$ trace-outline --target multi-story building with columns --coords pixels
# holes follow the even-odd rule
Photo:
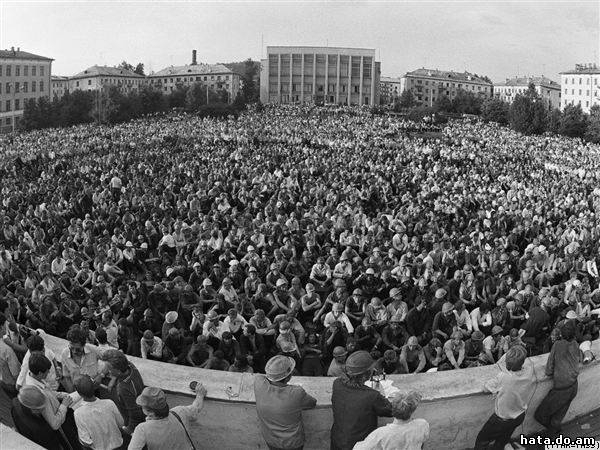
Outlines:
[[[375,61],[375,49],[287,46],[267,46],[267,59],[262,60],[260,82],[260,98],[262,103],[302,103],[356,105],[379,105],[380,63]]]
[[[8,50],[0,50],[0,132],[9,132],[17,129],[24,110],[26,101],[43,97],[50,97],[51,89],[51,67],[53,59],[23,51],[18,48],[12,48]]]

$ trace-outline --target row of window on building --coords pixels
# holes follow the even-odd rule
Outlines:
[[[576,90],[575,89],[571,89],[571,95],[583,95],[583,91],[582,89],[578,89],[578,94],[576,94]],[[586,94],[584,95],[590,96],[591,91],[589,90],[585,90]],[[565,95],[569,95],[568,89],[565,89],[564,92]],[[595,94],[597,97],[600,93],[600,91],[596,90],[595,93]]]
[[[30,71],[32,76],[37,76],[38,68],[39,66],[39,76],[45,76],[45,66],[27,65],[14,65],[14,76],[29,76]],[[6,77],[7,76],[13,76],[13,65],[0,65],[0,76],[3,76],[4,73]]]
[[[44,92],[44,81],[35,82],[37,81],[32,81],[30,82],[13,82],[15,83],[7,82],[5,84],[5,88],[4,93],[8,94],[13,93],[12,86],[14,83],[14,93],[28,93],[31,86],[31,92],[38,92],[38,84],[39,86],[39,92]],[[0,94],[2,94],[2,83],[0,83]]]
[[[314,66],[314,62],[316,58],[316,65],[321,67],[327,71],[328,76],[335,77],[337,76],[338,67],[337,63],[338,55],[327,55],[317,54],[316,57],[312,54],[293,54],[291,59],[289,54],[271,54],[269,57],[269,75],[277,77],[278,75],[282,76],[292,75],[302,75],[302,56],[304,56],[304,75],[309,76],[313,76]],[[349,56],[340,55],[340,61],[339,68],[340,76],[350,76],[353,78],[360,78],[361,60],[354,57],[350,67]],[[371,78],[373,61],[371,57],[363,57],[363,78]],[[279,75],[279,69],[281,69],[281,73]],[[319,71],[318,75],[322,75]]]
[[[279,97],[275,94],[270,94],[270,102],[275,103],[301,103],[301,96],[297,95],[283,94]],[[336,104],[336,95],[323,96],[315,95],[316,96],[309,95],[308,98],[304,95],[304,101],[309,101],[311,100],[317,102],[324,101],[330,104]],[[338,105],[345,105],[349,102],[346,96],[340,96],[338,100]],[[354,96],[350,97],[355,101],[351,101],[351,105],[357,105],[359,99]],[[370,97],[365,95],[363,104],[370,104]]]
[[[575,82],[576,78],[571,78],[571,79],[570,83],[569,82],[569,80],[566,76],[564,79],[564,84],[580,84],[580,85],[585,83],[582,82],[584,76],[581,76],[576,79],[578,79],[578,83]],[[586,75],[585,76],[586,84],[590,85],[591,74],[590,76]],[[596,78],[593,78],[593,84],[596,85],[598,84],[598,78],[594,77]]]
[[[449,87],[462,89],[469,90],[469,86],[472,91],[478,90],[476,91],[483,91],[487,92],[489,88],[487,86],[483,86],[465,83],[463,87],[463,83],[448,82],[443,82],[441,81],[437,82],[432,80],[431,85],[436,86],[436,82],[439,87],[444,87],[444,83],[445,83],[445,87]],[[410,78],[410,84],[414,86],[415,85],[429,85],[429,80],[425,80],[417,79],[417,80]]]
[[[276,83],[269,83],[269,93],[278,93],[278,86],[282,87],[280,91],[285,93],[290,92],[290,87],[289,83],[282,83],[279,85]],[[330,94],[335,94],[337,91],[337,84],[333,83],[334,84],[328,84],[326,93]],[[308,83],[304,85],[304,93],[313,93],[313,83]],[[293,83],[291,92],[301,92],[302,85]],[[316,84],[316,92],[321,93],[325,92],[325,85],[321,84]],[[363,85],[363,94],[371,94],[371,87],[368,85]],[[360,85],[352,85],[352,91],[357,94],[360,93]],[[346,93],[348,86],[345,84],[340,84],[340,93]]]
[[[6,100],[3,106],[1,102],[0,105],[0,112],[8,112],[12,111],[14,106],[14,110],[17,111],[24,109],[26,98],[22,103],[20,99],[14,99],[14,104],[12,100]],[[4,106],[4,108],[1,107]]]
[[[194,77],[190,76],[191,77],[181,77],[165,78],[161,80],[160,78],[156,79],[151,79],[151,84],[158,83],[156,84],[166,83],[164,84],[171,83],[188,82],[198,81],[208,81],[208,76],[204,76],[202,80],[202,76],[198,76]],[[228,75],[224,75],[223,80],[221,75],[216,75],[216,81],[222,81],[224,80],[229,81],[231,77]],[[211,75],[209,80],[214,81],[215,79],[215,75]]]

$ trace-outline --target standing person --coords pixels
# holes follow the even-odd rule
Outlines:
[[[207,392],[202,384],[198,383],[196,387],[196,397],[193,403],[187,406],[179,406],[169,409],[165,394],[161,389],[154,387],[146,387],[135,401],[142,409],[146,417],[146,421],[138,425],[133,434],[128,450],[170,450],[174,449],[181,450],[194,450],[201,447],[201,437],[196,435],[195,431],[202,428],[197,420],[203,407],[204,398]]]
[[[77,427],[79,439],[82,444],[94,450],[110,450],[119,448],[123,443],[123,438],[121,432],[121,428],[124,424],[123,418],[114,402],[109,399],[97,399],[94,392],[95,386],[93,381],[88,375],[83,375],[75,380],[75,388],[77,392],[82,398],[82,403],[74,412],[74,416]]]
[[[289,450],[303,448],[305,440],[302,418],[302,410],[315,408],[316,404],[316,399],[305,392],[303,387],[288,385],[296,364],[293,358],[281,355],[276,355],[267,362],[265,369],[266,375],[255,375],[254,382],[254,389],[256,406],[261,432],[270,450],[284,449]]]
[[[137,369],[126,357],[121,351],[112,349],[107,351],[102,355],[102,359],[106,362],[111,379],[109,386],[113,386],[116,393],[116,403],[124,419],[125,424],[123,431],[128,434],[132,434],[137,425],[144,421],[144,414],[140,406],[136,404],[136,399],[144,388],[144,383]]]
[[[47,401],[45,396],[40,389],[34,386],[23,386],[19,391],[17,397],[13,399],[11,410],[11,415],[17,431],[28,439],[48,450],[62,450],[69,447],[65,436],[61,429],[53,429],[43,416],[43,412],[47,405]]]
[[[391,400],[392,410],[394,421],[382,427],[378,428],[374,431],[363,441],[356,443],[353,450],[370,450],[374,449],[389,450],[406,450],[421,449],[423,444],[429,438],[429,425],[426,420],[420,418],[409,420],[411,416],[416,409],[421,400],[421,395],[414,391],[405,394],[401,393],[396,394]]]
[[[350,450],[359,441],[364,440],[373,431],[377,428],[377,417],[392,417],[392,405],[380,392],[365,385],[366,381],[371,377],[374,361],[368,352],[362,350],[353,353],[346,359],[346,372],[347,378],[338,378],[334,381],[332,393],[333,425],[331,431],[331,450]]]
[[[514,430],[523,422],[528,405],[535,387],[536,382],[533,365],[530,361],[526,360],[527,351],[523,346],[517,345],[508,350],[505,360],[506,368],[494,378],[485,383],[485,389],[493,394],[495,401],[494,412],[481,429],[477,436],[475,444],[475,450],[488,448],[501,450],[509,441]]]
[[[13,349],[6,344],[3,339],[0,339],[0,389],[4,390],[11,398],[15,396],[17,392],[15,386],[21,369],[21,365]],[[4,336],[5,324],[6,320],[4,315],[0,313],[0,335]]]
[[[546,375],[553,377],[553,387],[539,405],[534,416],[537,421],[548,429],[549,433],[554,434],[561,432],[561,423],[578,391],[578,383],[577,379],[581,368],[582,358],[582,353],[575,339],[576,330],[574,323],[569,321],[562,327],[562,339],[556,341],[551,350],[545,368]]]

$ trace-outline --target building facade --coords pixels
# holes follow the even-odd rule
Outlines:
[[[493,84],[489,81],[477,75],[466,72],[443,71],[422,68],[411,72],[406,73],[401,82],[401,93],[408,89],[412,92],[417,105],[424,106],[432,106],[436,100],[444,96],[452,100],[460,90],[473,93],[485,98],[490,98],[493,93]]]
[[[505,83],[494,83],[494,97],[505,102],[509,103],[513,102],[517,94],[523,94],[529,89],[529,85],[533,84],[535,90],[539,96],[546,104],[547,109],[550,110],[560,107],[561,89],[559,84],[543,76],[539,77],[517,77],[506,79]]]
[[[17,128],[23,113],[25,102],[30,99],[36,99],[42,97],[50,97],[51,89],[51,67],[53,59],[12,48],[8,50],[0,50],[0,132],[10,132]]]
[[[198,64],[196,60],[196,51],[192,51],[192,60],[191,64],[182,66],[171,66],[147,76],[150,84],[162,90],[164,94],[170,93],[179,86],[189,86],[199,82],[215,91],[226,91],[229,103],[233,102],[241,88],[240,75],[234,72],[223,64]]]
[[[600,104],[600,68],[595,64],[577,64],[574,70],[559,73],[561,76],[561,98],[560,109],[563,110],[566,105],[580,105],[584,112],[589,113],[592,106]]]
[[[275,46],[267,46],[267,58],[262,60],[260,82],[260,98],[262,103],[300,103],[358,105],[379,105],[380,63],[375,61],[375,49],[341,48],[327,47]]]
[[[93,91],[115,86],[120,90],[125,93],[138,90],[146,84],[146,77],[138,74],[126,69],[116,67],[100,66],[95,65],[73,76],[69,77],[68,82],[68,89],[70,93],[76,90],[89,91]]]
[[[380,104],[385,105],[393,105],[397,100],[400,96],[402,92],[402,78],[386,77],[381,76],[380,79]]]
[[[52,99],[56,98],[59,99],[67,93],[69,92],[69,78],[64,76],[51,76],[51,97]]]

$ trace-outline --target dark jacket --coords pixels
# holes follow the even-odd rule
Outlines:
[[[12,401],[11,415],[18,432],[30,440],[43,447],[49,450],[61,450],[67,447],[65,442],[58,430],[54,431],[41,415],[36,415],[26,408],[25,409],[16,397]]]
[[[346,450],[352,449],[356,442],[363,440],[373,431],[377,428],[378,417],[392,417],[392,407],[390,402],[377,391],[366,386],[355,386],[338,377],[333,383],[332,396],[332,406],[334,419],[331,434],[332,448]]]
[[[116,387],[118,396],[118,406],[124,419],[126,427],[132,432],[139,423],[145,421],[145,415],[139,405],[137,405],[136,400],[141,393],[145,386],[140,373],[134,365],[130,362],[130,374],[125,378],[119,381]]]

